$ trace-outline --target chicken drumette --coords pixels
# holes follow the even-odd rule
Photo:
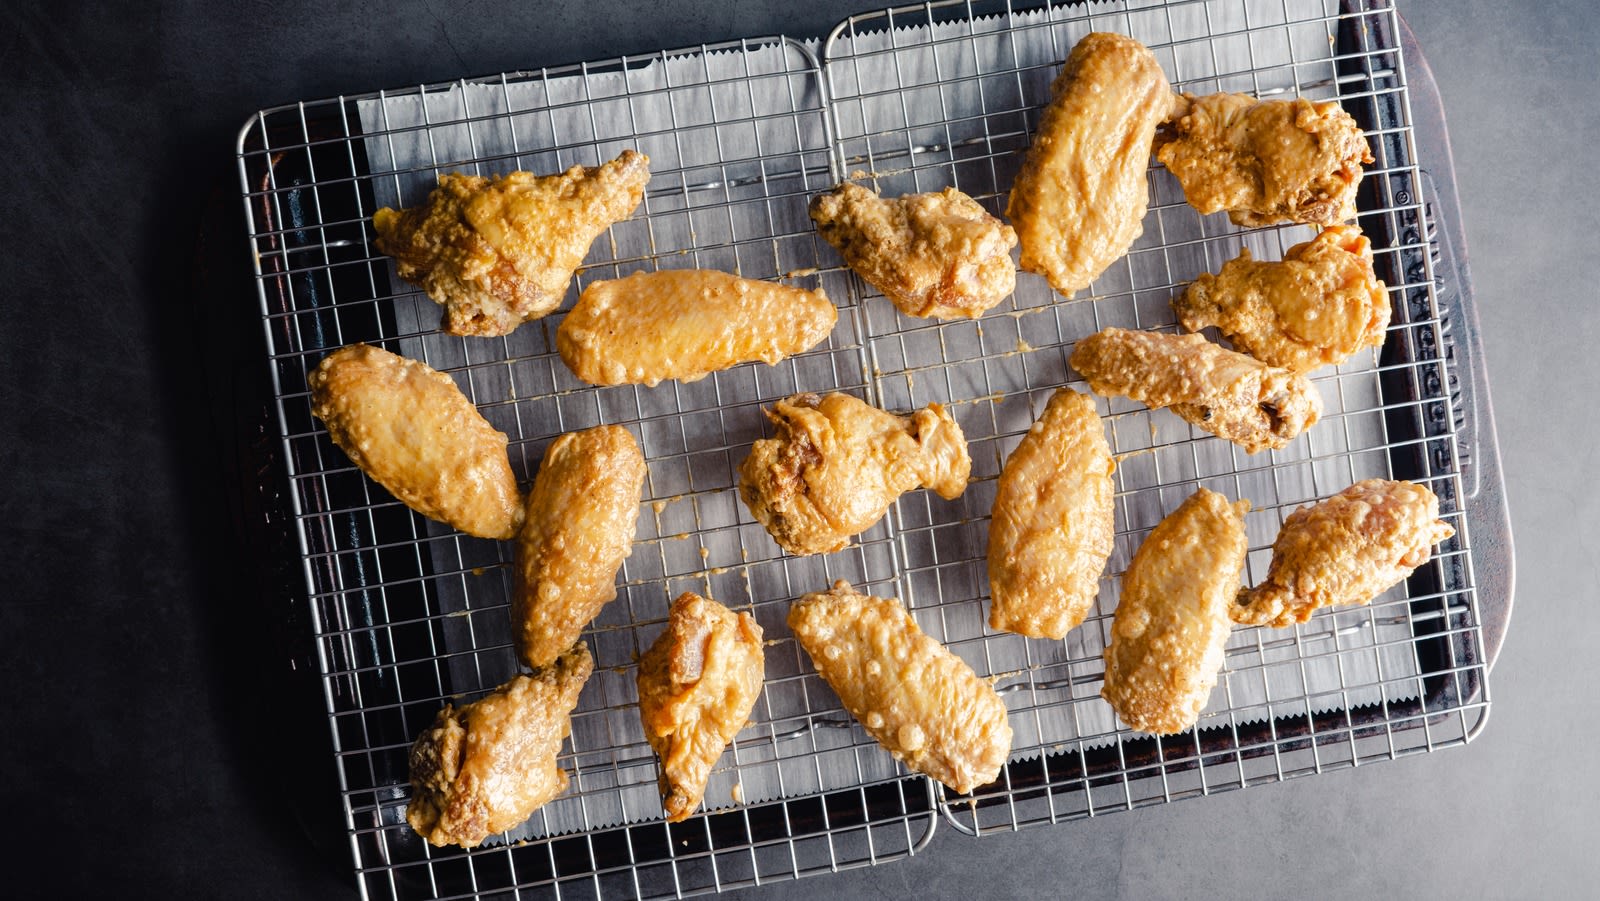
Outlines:
[[[1098,594],[1099,578],[1113,549],[1114,516],[1113,459],[1092,398],[1064,387],[1056,391],[1045,410],[1006,461],[998,481],[989,535],[988,562],[991,598],[990,627],[1033,637],[1061,638],[1083,621]]]
[[[378,249],[395,258],[399,276],[422,287],[431,299],[445,306],[444,329],[453,335],[504,336],[524,322],[548,314],[559,305],[575,272],[595,238],[613,223],[628,216],[639,205],[650,177],[647,156],[627,149],[618,158],[598,167],[573,167],[558,175],[540,176],[520,171],[490,178],[447,172],[422,205],[402,210],[382,208],[373,217]]]
[[[1057,292],[1069,296],[1087,287],[1142,234],[1142,221],[1148,206],[1147,170],[1157,126],[1171,114],[1178,100],[1153,53],[1138,41],[1124,35],[1097,32],[1087,35],[1074,46],[1055,81],[1034,140],[1013,185],[1006,214],[1015,227],[1021,243],[1021,268],[1043,275]]]
[[[1374,161],[1361,129],[1336,101],[1316,103],[1303,99],[1260,100],[1244,94],[1221,93],[1204,96],[1185,94],[1176,114],[1163,126],[1155,141],[1156,156],[1179,181],[1189,204],[1206,214],[1226,210],[1236,225],[1255,228],[1281,222],[1333,224],[1356,216],[1355,200],[1363,165]]]
[[[1102,693],[1124,723],[1137,730],[1160,735],[1177,733],[1194,725],[1218,678],[1231,625],[1228,609],[1238,591],[1247,549],[1244,516],[1250,506],[1247,501],[1231,502],[1218,493],[1201,488],[1155,527],[1139,548],[1123,576],[1121,596],[1113,618],[1110,642],[1104,653],[1105,677]]]
[[[563,360],[579,378],[596,385],[640,384],[653,385],[667,379],[694,381],[712,372],[755,360],[772,365],[825,339],[837,321],[837,309],[821,290],[810,291],[766,281],[745,279],[721,271],[690,269],[635,273],[625,278],[592,282],[584,291],[557,331],[557,348]]]
[[[483,698],[457,709],[447,702],[431,726],[417,738],[410,752],[410,780],[413,794],[405,815],[409,825],[430,844],[474,847],[490,835],[514,827],[565,789],[569,778],[556,761],[563,741],[571,732],[570,714],[594,665],[586,646],[579,643],[565,652],[550,666],[518,675]]]
[[[842,255],[849,266],[908,316],[942,318],[977,318],[1013,291],[1016,271],[1009,254],[1018,241],[1015,231],[988,213],[976,200],[951,187],[940,192],[911,194],[887,200],[859,185],[847,182],[812,200],[809,212],[821,235]]]
[[[1364,604],[1405,578],[1429,559],[1432,546],[1456,534],[1454,528],[1439,518],[1439,499],[1429,488],[1405,481],[1364,480],[1319,503],[1300,507],[1286,519],[1274,544],[1268,576],[1260,585],[1240,593],[1230,615],[1241,624],[1283,627],[1307,620],[1316,610],[1329,606]]]
[[[1214,325],[1239,349],[1268,364],[1300,373],[1343,362],[1363,347],[1381,347],[1391,311],[1387,291],[1375,275],[1370,241],[1354,226],[1340,225],[1324,229],[1315,239],[1292,246],[1280,262],[1256,262],[1245,249],[1217,274],[1203,274],[1172,304],[1183,326],[1192,332]]]
[[[785,550],[794,554],[830,553],[847,547],[850,537],[872,527],[901,493],[920,487],[929,487],[948,500],[958,497],[965,489],[972,464],[960,426],[938,403],[907,416],[893,415],[843,393],[799,394],[779,402],[768,412],[776,437],[757,441],[740,469],[740,493],[752,514]]]
[[[865,730],[899,761],[961,793],[994,781],[1010,750],[1012,735],[1005,704],[989,682],[979,677],[966,662],[922,631],[898,600],[866,596],[854,591],[847,582],[837,581],[831,591],[807,594],[791,606],[787,622],[819,673]]]
[[[717,602],[686,591],[671,604],[667,628],[640,658],[637,684],[641,719],[646,737],[661,761],[660,787],[667,821],[676,822],[687,818],[701,802],[711,770],[729,742],[743,728],[762,687],[764,671],[762,630],[748,613],[735,614]]]
[[[1167,407],[1187,421],[1239,445],[1252,454],[1266,448],[1281,449],[1318,419],[1321,409],[1321,397],[1306,377],[1215,345],[1200,335],[1179,335],[1109,328],[1078,341],[1069,363],[1087,379],[1092,390],[1105,396],[1124,395],[1154,408]]]

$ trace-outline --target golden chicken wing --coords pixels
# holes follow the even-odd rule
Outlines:
[[[849,538],[873,526],[901,493],[923,486],[950,500],[964,492],[972,466],[960,425],[937,403],[904,417],[882,411],[850,395],[833,393],[825,395],[799,394],[777,403],[767,414],[776,436],[756,442],[740,469],[740,493],[750,512],[787,552],[799,555],[836,552],[849,545]]]
[[[787,622],[819,673],[869,735],[906,766],[963,793],[994,781],[1009,754],[1012,738],[1006,707],[994,688],[959,657],[922,631],[898,600],[861,595],[841,579],[830,591],[808,594],[791,606]]]
[[[846,182],[810,201],[810,215],[823,238],[841,254],[849,266],[909,317],[977,318],[1015,290],[1015,269],[1009,253],[1018,241],[1015,231],[988,213],[976,200],[950,186],[940,192],[909,194],[888,201],[860,185]]]
[[[1231,614],[1236,623],[1284,627],[1307,620],[1317,609],[1337,605],[1363,605],[1401,581],[1429,559],[1432,546],[1456,534],[1454,528],[1439,518],[1439,500],[1429,488],[1406,481],[1371,479],[1358,482],[1321,503],[1301,507],[1287,517],[1274,544],[1268,575],[1260,585],[1240,593]]]
[[[1104,653],[1105,677],[1101,693],[1124,723],[1136,730],[1158,735],[1175,734],[1194,725],[1216,683],[1224,658],[1224,648],[1232,625],[1228,610],[1239,588],[1247,549],[1244,516],[1250,506],[1247,501],[1232,502],[1216,492],[1201,488],[1155,527],[1136,552],[1122,579],[1121,595],[1113,619],[1110,642]]]
[[[764,673],[763,632],[749,613],[735,614],[719,603],[687,592],[672,602],[667,628],[640,658],[638,676],[639,707],[645,735],[661,762],[660,786],[667,820],[674,823],[688,818],[702,800],[712,768],[729,743],[744,726],[762,688]]]
[[[1156,156],[1178,180],[1190,205],[1207,214],[1227,209],[1234,225],[1259,227],[1281,222],[1330,224],[1352,219],[1363,165],[1374,161],[1362,131],[1336,101],[1314,103],[1303,98],[1262,101],[1248,95],[1221,93],[1198,97],[1186,93],[1179,109],[1156,137]]]
[[[1032,637],[1060,639],[1083,621],[1098,594],[1099,578],[1113,549],[1114,521],[1113,460],[1092,398],[1064,387],[1055,392],[1045,410],[1006,461],[998,481],[989,535],[988,564],[991,596],[990,627]]]
[[[1087,379],[1092,391],[1107,396],[1124,395],[1154,408],[1167,407],[1185,420],[1255,453],[1265,448],[1280,449],[1317,421],[1321,410],[1321,396],[1303,375],[1265,364],[1245,355],[1213,344],[1200,335],[1177,335],[1109,328],[1079,341],[1070,359],[1071,366]]]
[[[760,361],[771,365],[817,344],[827,336],[837,321],[837,309],[821,290],[809,291],[770,282],[746,279],[715,270],[667,270],[655,272],[637,272],[623,279],[591,282],[557,331],[557,348],[562,359],[579,378],[596,385],[655,384],[667,379],[691,381],[744,362]]]
[[[447,702],[430,727],[417,737],[409,756],[412,796],[405,815],[412,828],[432,845],[474,847],[490,835],[515,827],[567,788],[568,776],[556,762],[562,743],[572,731],[570,715],[594,664],[586,646],[580,643],[564,652],[551,666],[518,675],[483,698],[457,709]]]
[[[1292,246],[1280,262],[1256,262],[1245,249],[1216,275],[1203,274],[1172,303],[1182,325],[1192,332],[1214,325],[1239,349],[1266,363],[1300,373],[1343,362],[1363,347],[1381,347],[1391,312],[1387,291],[1375,274],[1370,243],[1356,226],[1341,225],[1325,228],[1315,239]]]
[[[540,176],[520,171],[490,178],[452,173],[444,174],[423,205],[402,210],[382,208],[373,216],[379,250],[395,258],[399,276],[422,287],[433,301],[445,306],[443,328],[452,335],[501,336],[556,309],[594,239],[613,223],[627,217],[639,205],[650,177],[646,155],[627,149],[617,158],[598,167],[575,166],[558,175]]]
[[[509,539],[515,535],[523,519],[522,499],[506,453],[508,438],[488,423],[448,376],[423,364],[368,345],[356,344],[341,349],[324,358],[308,375],[313,414],[325,424],[332,439],[363,472],[416,512],[480,538]]]
[[[1115,33],[1090,33],[1073,48],[1051,88],[1052,98],[1044,110],[1036,136],[1012,187],[1006,215],[1014,225],[1021,242],[1020,267],[1044,276],[1055,290],[1068,297],[1085,288],[1111,264],[1124,255],[1141,233],[1148,202],[1147,172],[1156,128],[1171,114],[1177,99],[1153,54],[1137,40]]]
[[[548,447],[527,502],[526,521],[517,539],[511,614],[514,641],[520,658],[530,667],[544,666],[571,645],[581,632],[616,595],[616,574],[631,550],[647,466],[631,434],[620,426],[602,426],[561,435]]]

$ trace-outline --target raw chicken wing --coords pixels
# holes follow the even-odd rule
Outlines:
[[[1455,529],[1439,518],[1439,500],[1427,487],[1404,481],[1369,479],[1355,484],[1319,504],[1302,506],[1287,517],[1274,544],[1268,576],[1258,587],[1241,592],[1231,614],[1238,623],[1282,627],[1305,621],[1318,609],[1336,605],[1362,605],[1404,579],[1429,559],[1431,546],[1454,535]]]
[[[355,344],[332,353],[308,374],[313,414],[324,422],[334,443],[347,453],[361,470],[416,512],[480,538],[509,539],[515,535],[523,519],[522,499],[506,451],[508,439],[485,420],[450,377],[423,364],[368,345]]]
[[[571,645],[581,632],[616,595],[616,574],[632,548],[646,464],[631,434],[620,426],[602,426],[561,435],[548,447],[527,502],[526,521],[516,542],[515,581],[511,606],[512,631],[520,659],[530,667],[544,666]]]
[[[1113,549],[1114,517],[1112,472],[1115,466],[1092,398],[1064,387],[1054,393],[1045,411],[1006,461],[998,481],[989,535],[988,562],[991,596],[990,627],[1033,637],[1060,639],[1083,621],[1097,597],[1100,576]]]
[[[906,416],[887,413],[845,393],[799,394],[779,402],[767,413],[776,437],[757,441],[740,469],[740,493],[751,513],[786,551],[798,555],[835,552],[849,545],[849,539],[879,521],[900,493],[920,487],[930,488],[949,500],[963,493],[972,466],[961,428],[939,403]]]
[[[1055,290],[1068,297],[1087,286],[1123,254],[1141,234],[1148,203],[1147,173],[1156,127],[1171,114],[1177,100],[1154,55],[1138,41],[1117,33],[1089,33],[1073,48],[1054,83],[1036,135],[1011,190],[1007,213],[1021,241],[1021,268],[1044,276]]]
[[[744,726],[764,683],[763,631],[748,613],[734,614],[721,604],[692,593],[684,593],[671,604],[667,629],[640,658],[638,678],[639,706],[645,735],[661,761],[660,787],[667,821],[676,823],[689,817],[702,800],[711,771],[727,745]]]
[[[563,741],[572,732],[570,715],[594,664],[585,645],[579,644],[567,650],[549,667],[518,675],[483,698],[458,709],[447,703],[429,728],[417,737],[409,756],[412,797],[405,814],[411,827],[432,845],[474,847],[490,835],[515,827],[567,788],[568,778],[556,761]]]
[[[791,606],[787,622],[819,674],[838,695],[846,708],[876,741],[907,766],[963,793],[995,780],[1010,751],[1012,732],[1004,703],[989,682],[979,677],[965,661],[922,632],[900,601],[857,594],[846,581],[837,581],[831,591],[808,594]]]
[[[649,180],[648,157],[627,149],[618,158],[598,167],[575,166],[558,175],[540,176],[520,171],[490,178],[454,173],[444,174],[423,205],[403,210],[381,209],[373,216],[379,250],[395,258],[399,276],[422,287],[431,299],[445,306],[444,329],[453,335],[496,336],[508,334],[522,323],[546,315],[559,305],[576,270],[596,238],[613,223],[627,217],[640,203]]]
[[[1281,449],[1318,419],[1321,409],[1321,397],[1305,376],[1259,362],[1253,358],[1212,344],[1201,335],[1177,335],[1109,328],[1079,341],[1069,361],[1088,381],[1092,391],[1107,396],[1124,395],[1154,408],[1167,407],[1186,421],[1237,444],[1252,454],[1266,448]]]
[[[596,385],[655,384],[667,379],[695,381],[710,373],[753,360],[773,364],[822,342],[837,322],[837,309],[821,290],[809,291],[771,282],[746,279],[715,270],[667,270],[655,272],[637,272],[623,279],[591,282],[557,331],[557,348],[564,362],[579,378]]]
[[[1341,225],[1325,228],[1315,239],[1292,246],[1280,262],[1256,262],[1245,249],[1216,275],[1203,274],[1172,304],[1183,326],[1192,332],[1214,325],[1240,350],[1267,364],[1301,372],[1343,362],[1363,347],[1381,347],[1391,311],[1387,291],[1375,275],[1370,243],[1356,226]]]
[[[1110,643],[1104,652],[1105,678],[1101,693],[1124,723],[1136,730],[1159,735],[1178,733],[1194,725],[1217,681],[1231,624],[1228,610],[1239,589],[1247,548],[1244,517],[1250,506],[1246,500],[1232,503],[1217,493],[1201,488],[1155,527],[1139,548],[1123,576],[1121,596],[1113,618]]]
[[[849,266],[908,316],[941,318],[977,318],[1015,290],[1015,269],[1009,251],[1018,243],[1015,231],[991,215],[970,196],[948,186],[942,192],[909,194],[888,201],[860,185],[846,182],[812,200],[809,212],[823,238],[840,252]]]
[[[1156,138],[1156,156],[1179,181],[1189,204],[1204,214],[1227,210],[1234,225],[1259,227],[1281,222],[1332,224],[1353,218],[1362,165],[1374,161],[1361,129],[1336,101],[1314,103],[1303,98],[1263,101],[1244,94],[1219,93],[1200,97],[1185,93],[1181,107]]]

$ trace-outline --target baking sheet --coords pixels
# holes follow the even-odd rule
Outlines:
[[[1365,355],[1317,377],[1325,419],[1285,451],[1251,457],[1171,416],[1125,400],[1096,399],[1118,457],[1118,538],[1093,619],[1062,642],[1026,640],[985,630],[984,526],[999,466],[1055,387],[1077,381],[1065,365],[1074,341],[1107,325],[1170,329],[1173,285],[1218,267],[1242,246],[1267,259],[1312,233],[1297,227],[1239,235],[1223,218],[1194,215],[1164,171],[1151,171],[1153,209],[1134,251],[1078,299],[1062,303],[1037,276],[1020,273],[1016,295],[976,324],[908,320],[842,269],[836,256],[812,234],[804,204],[840,172],[866,172],[886,194],[958,185],[998,212],[1060,59],[1089,30],[1119,30],[1151,45],[1180,89],[1338,96],[1326,17],[1337,5],[1299,0],[1268,12],[1282,22],[1247,19],[1243,4],[1104,4],[835,36],[831,42],[768,42],[603,71],[457,83],[446,90],[357,101],[375,201],[387,206],[419,203],[441,171],[549,171],[601,162],[632,146],[649,154],[654,174],[643,209],[598,241],[574,287],[639,269],[702,266],[825,289],[841,306],[841,325],[824,345],[776,367],[744,366],[697,383],[595,390],[576,381],[552,354],[557,314],[500,339],[459,339],[437,332],[438,307],[389,273],[402,352],[453,374],[492,422],[512,436],[513,465],[526,483],[554,435],[606,421],[628,425],[651,463],[637,546],[623,570],[621,593],[588,635],[598,668],[581,701],[571,744],[574,789],[507,836],[513,840],[659,817],[654,764],[634,710],[633,659],[660,631],[671,596],[693,589],[755,614],[769,636],[768,683],[752,721],[712,778],[707,805],[792,797],[892,778],[904,771],[845,717],[782,625],[789,599],[842,577],[908,600],[921,626],[998,682],[1013,713],[1014,758],[1116,741],[1116,722],[1098,695],[1100,659],[1121,571],[1146,532],[1199,484],[1252,500],[1250,581],[1264,576],[1268,547],[1287,511],[1365,477],[1388,475],[1383,430],[1374,361]],[[734,468],[764,428],[758,407],[795,391],[838,388],[900,410],[934,401],[949,404],[972,442],[975,482],[956,503],[914,492],[851,550],[823,558],[785,558],[736,500]],[[1413,696],[1416,670],[1409,619],[1380,605],[1283,630],[1235,630],[1223,679],[1201,724],[1239,723]],[[443,636],[440,654],[450,692],[476,697],[515,670],[507,622],[509,545],[460,538],[421,519]],[[404,788],[398,785],[383,820],[401,822]]]

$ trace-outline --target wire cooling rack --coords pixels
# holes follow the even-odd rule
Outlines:
[[[1265,4],[1196,1],[1058,6],[956,1],[853,16],[820,42],[765,38],[284,106],[250,118],[237,150],[292,509],[354,861],[366,897],[687,895],[877,863],[917,852],[941,821],[971,834],[1097,814],[1466,743],[1487,716],[1486,659],[1469,501],[1479,493],[1485,416],[1456,363],[1465,311],[1446,307],[1455,265],[1433,231],[1394,11],[1380,5],[1291,0]],[[889,194],[956,185],[998,213],[1062,58],[1088,30],[1128,32],[1152,48],[1179,89],[1336,98],[1364,125],[1375,153],[1358,205],[1396,311],[1381,353],[1314,374],[1326,408],[1321,422],[1287,449],[1250,456],[1162,411],[1097,398],[1117,458],[1117,541],[1094,615],[1063,642],[1036,641],[986,631],[985,527],[1000,465],[1056,386],[1085,387],[1065,363],[1076,340],[1107,325],[1172,330],[1171,295],[1247,247],[1267,259],[1312,233],[1295,227],[1244,232],[1190,209],[1168,175],[1155,167],[1144,237],[1080,299],[1061,303],[1038,277],[1020,273],[1016,294],[977,323],[909,320],[848,272],[809,225],[807,200],[850,174]],[[649,465],[637,543],[620,576],[619,595],[586,634],[598,664],[574,716],[569,791],[519,828],[470,852],[427,847],[405,824],[407,749],[445,700],[474,698],[515,673],[507,614],[510,546],[464,536],[416,516],[362,476],[310,416],[304,374],[329,350],[358,340],[381,345],[447,371],[509,441],[513,467],[526,485],[555,435],[603,422],[626,425],[640,441]],[[438,311],[373,248],[370,216],[378,206],[418,203],[441,171],[550,171],[607,160],[628,146],[652,157],[652,179],[640,210],[597,241],[573,287],[643,269],[701,266],[824,289],[841,307],[840,325],[823,345],[773,367],[743,366],[694,383],[596,389],[576,381],[552,353],[559,313],[498,339],[453,338],[437,331]],[[1120,730],[1097,691],[1119,575],[1148,529],[1200,485],[1250,500],[1248,580],[1262,578],[1279,523],[1293,509],[1373,475],[1428,483],[1457,533],[1412,579],[1367,607],[1326,611],[1294,629],[1235,629],[1218,689],[1194,731],[1161,740]],[[846,717],[783,625],[789,600],[841,578],[907,600],[921,626],[998,684],[1017,736],[1001,780],[967,798],[908,774]],[[913,492],[847,551],[822,557],[785,557],[736,500],[735,469],[765,427],[760,407],[799,390],[845,390],[892,410],[945,402],[970,438],[975,480],[958,502]],[[706,812],[672,827],[661,823],[655,764],[637,721],[634,660],[662,629],[669,599],[690,589],[754,614],[770,638],[764,694],[709,784]]]

